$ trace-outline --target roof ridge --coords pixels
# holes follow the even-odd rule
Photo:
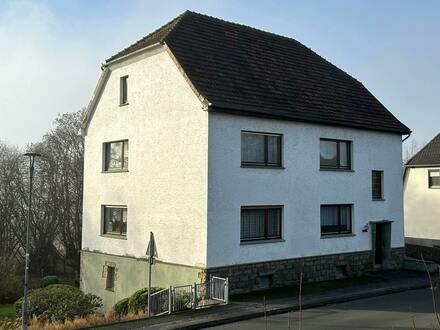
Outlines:
[[[239,23],[230,21],[213,16],[196,12],[191,10],[187,10],[182,14],[191,14],[219,21],[225,23],[246,28],[252,30],[282,39],[284,39],[287,41],[292,41],[296,43],[300,46],[318,56],[325,61],[334,67],[338,70],[351,77],[355,81],[363,86],[363,83],[344,70],[343,70],[337,66],[320,55],[311,48],[305,45],[299,41],[291,37],[271,32],[261,29],[253,27],[249,25]]]
[[[167,36],[173,31],[182,18],[190,12],[187,9],[186,11],[179,15],[174,18],[145,36],[131,44],[112,56],[108,58],[105,62],[109,62],[122,56],[122,55],[126,50],[136,46],[137,45],[166,29],[168,27],[172,25],[173,25],[170,30],[165,33],[165,35],[160,38],[158,42],[162,43]]]
[[[438,133],[428,142],[415,154],[407,161],[405,165],[410,165],[410,162],[423,151],[430,146],[431,143],[435,140],[440,137],[440,133]]]

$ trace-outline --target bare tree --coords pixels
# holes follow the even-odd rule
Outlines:
[[[40,142],[29,145],[28,149],[41,153],[42,157],[36,164],[36,173],[34,186],[33,219],[31,226],[30,241],[31,272],[40,275],[63,271],[79,271],[79,253],[81,246],[81,229],[83,178],[83,155],[84,147],[82,138],[78,133],[83,110],[59,115],[54,124],[54,129],[47,133]],[[24,226],[28,204],[27,196],[28,182],[27,166],[26,159],[22,156],[23,151],[0,143],[0,262],[12,257],[19,261],[23,255],[23,248],[25,240]]]

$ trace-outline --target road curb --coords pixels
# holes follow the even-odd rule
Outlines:
[[[307,309],[325,306],[331,304],[347,302],[362,299],[380,296],[390,294],[413,290],[422,289],[430,287],[429,283],[425,283],[423,284],[413,285],[392,287],[380,289],[376,289],[371,291],[348,295],[323,299],[302,304],[302,310]],[[200,323],[183,326],[173,327],[167,329],[176,329],[187,330],[207,328],[256,318],[263,317],[265,315],[274,315],[286,313],[290,311],[297,311],[300,307],[297,305],[293,305],[289,306],[270,309],[265,312],[261,311],[243,314],[230,317],[225,317],[213,320],[200,322]]]

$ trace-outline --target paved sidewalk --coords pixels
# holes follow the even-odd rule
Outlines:
[[[228,305],[214,307],[172,315],[119,323],[105,326],[105,329],[150,329],[154,330],[159,329],[199,329],[264,316],[264,314],[271,315],[285,313],[289,311],[299,310],[298,297],[275,299],[266,301],[266,308],[264,308],[263,303],[249,302],[231,303]],[[329,304],[344,302],[370,297],[416,289],[425,288],[429,286],[428,278],[426,273],[420,273],[404,271],[379,274],[377,276],[381,277],[382,281],[323,292],[303,295],[302,309],[323,306]]]

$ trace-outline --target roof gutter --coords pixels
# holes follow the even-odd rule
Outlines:
[[[114,59],[110,61],[106,61],[106,62],[102,64],[101,68],[102,70],[110,65],[124,60],[130,57],[137,55],[141,53],[155,48],[163,44],[160,42],[158,42],[135,51],[120,57]]]
[[[410,131],[410,132],[402,141],[402,143],[406,141],[411,135],[412,131]]]

